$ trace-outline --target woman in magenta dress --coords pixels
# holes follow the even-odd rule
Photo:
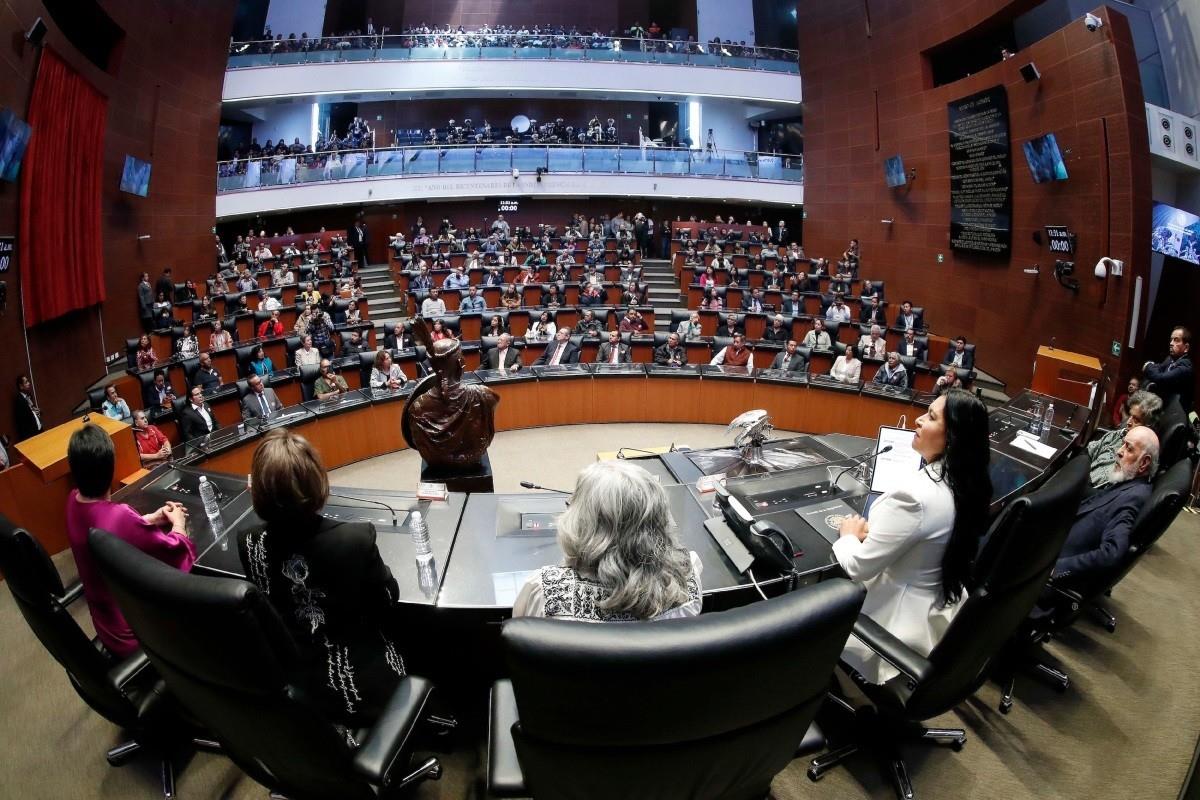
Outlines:
[[[68,447],[68,462],[77,489],[71,491],[66,506],[67,533],[95,628],[102,645],[115,657],[124,658],[134,653],[139,645],[132,631],[95,567],[87,542],[89,530],[94,527],[107,531],[166,564],[188,572],[196,557],[195,547],[186,532],[187,514],[182,504],[169,502],[151,514],[141,515],[129,505],[111,502],[110,491],[115,465],[115,447],[107,432],[94,425],[85,425],[71,436]]]

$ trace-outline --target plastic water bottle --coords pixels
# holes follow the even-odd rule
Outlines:
[[[1053,430],[1054,412],[1054,403],[1049,403],[1046,408],[1043,419],[1042,430],[1043,433],[1049,433]]]
[[[1029,426],[1030,432],[1035,435],[1040,435],[1042,428],[1042,418],[1043,414],[1042,403],[1041,399],[1034,399],[1031,411],[1033,418]]]
[[[437,582],[433,556],[428,529],[424,517],[420,511],[413,511],[410,520],[410,526],[416,561],[419,588],[428,596],[432,596],[436,591]]]
[[[199,492],[208,521],[214,538],[221,538],[225,530],[219,503],[216,497],[215,487],[209,482],[206,476],[201,476],[199,480]]]

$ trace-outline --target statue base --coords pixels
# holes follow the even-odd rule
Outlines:
[[[425,482],[436,482],[446,484],[448,490],[453,492],[488,493],[494,492],[493,475],[489,455],[485,452],[479,464],[469,467],[430,465],[423,458],[421,462],[420,481]]]

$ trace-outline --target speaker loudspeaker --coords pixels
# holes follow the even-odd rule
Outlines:
[[[1159,150],[1171,153],[1176,151],[1175,133],[1173,121],[1172,117],[1166,114],[1160,112],[1156,114],[1158,124],[1155,136]]]
[[[1183,122],[1179,125],[1182,154],[1186,159],[1196,163],[1200,163],[1200,154],[1197,149],[1200,144],[1197,140],[1197,130],[1196,125],[1190,122]]]

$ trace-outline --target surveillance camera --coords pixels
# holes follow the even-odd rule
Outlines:
[[[519,169],[514,167],[512,170],[512,178],[515,180],[519,179],[520,175]]]
[[[1119,260],[1108,257],[1102,257],[1096,264],[1094,268],[1094,274],[1097,279],[1104,279],[1109,275],[1116,277],[1122,276],[1123,272],[1124,262]]]
[[[1094,14],[1088,13],[1085,15],[1084,24],[1088,31],[1095,32],[1104,25],[1103,20]]]

